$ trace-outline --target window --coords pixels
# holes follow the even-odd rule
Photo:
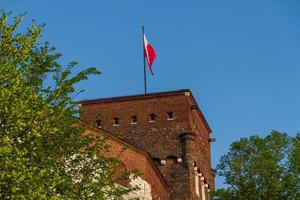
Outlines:
[[[150,114],[149,117],[149,122],[155,122],[156,116],[155,114]]]
[[[97,128],[101,128],[101,120],[96,120],[96,126]]]
[[[201,185],[201,192],[202,200],[206,200],[206,193],[205,192],[206,188],[205,185],[206,185],[202,180]]]
[[[173,112],[167,112],[167,120],[173,120]]]
[[[132,116],[131,120],[131,124],[137,124],[138,123],[138,119],[137,116]]]
[[[195,179],[195,191],[198,197],[199,195],[200,197],[200,185],[199,180],[198,167],[194,167]]]
[[[162,165],[166,165],[166,160],[160,160],[160,164]]]
[[[119,118],[114,118],[113,121],[113,125],[115,126],[119,126],[120,125],[120,121]]]

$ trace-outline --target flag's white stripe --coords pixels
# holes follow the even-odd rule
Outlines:
[[[150,63],[148,49],[148,42],[144,33],[144,45],[145,51],[147,55],[146,56],[148,61],[148,65]]]
[[[148,42],[144,33],[144,42],[146,47],[148,44]]]

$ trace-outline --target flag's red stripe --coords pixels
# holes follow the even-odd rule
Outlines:
[[[154,50],[150,44],[148,43],[149,44],[145,46],[145,56],[147,59],[148,64],[151,72],[153,76],[152,65],[156,57],[156,54]]]

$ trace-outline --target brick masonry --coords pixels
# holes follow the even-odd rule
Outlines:
[[[181,90],[177,91],[122,97],[104,99],[88,100],[79,102],[81,106],[81,115],[79,119],[95,127],[97,121],[101,120],[101,129],[105,130],[116,135],[123,140],[144,151],[148,152],[157,167],[169,186],[169,190],[170,198],[175,200],[194,199],[202,199],[195,192],[195,187],[194,170],[196,165],[204,177],[209,189],[214,187],[214,173],[211,167],[211,156],[209,138],[211,131],[194,98],[189,90]],[[149,115],[155,114],[155,122],[149,122]],[[168,119],[168,112],[173,112],[173,119]],[[137,123],[132,123],[132,116],[137,116]],[[114,123],[114,118],[119,118],[119,123],[118,127]]]
[[[107,143],[110,147],[106,153],[105,152],[105,156],[118,157],[121,163],[120,168],[120,172],[115,174],[116,178],[125,173],[137,170],[142,174],[141,178],[148,183],[150,183],[152,196],[152,200],[169,200],[168,187],[158,170],[156,170],[154,165],[148,153],[144,151],[138,149],[125,142],[120,140],[116,138],[108,138]],[[101,137],[107,137],[107,133],[101,130],[97,130],[89,128],[82,134],[87,135],[97,135]],[[128,182],[126,181],[118,181],[118,183],[124,186],[128,186]],[[124,147],[126,149],[124,152]],[[143,190],[143,188],[140,189]]]

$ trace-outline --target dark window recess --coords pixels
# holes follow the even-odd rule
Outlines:
[[[191,110],[195,109],[199,109],[198,105],[191,105]]]
[[[137,116],[132,116],[131,124],[132,123],[133,124],[137,124],[138,123],[138,119]]]
[[[101,120],[96,120],[96,126],[97,128],[101,128]]]
[[[156,116],[155,114],[150,114],[149,117],[149,122],[155,122]]]
[[[119,118],[114,118],[113,121],[114,125],[113,123],[114,126],[119,126],[120,122]]]
[[[172,120],[173,118],[173,112],[167,112],[167,118],[168,120]]]

